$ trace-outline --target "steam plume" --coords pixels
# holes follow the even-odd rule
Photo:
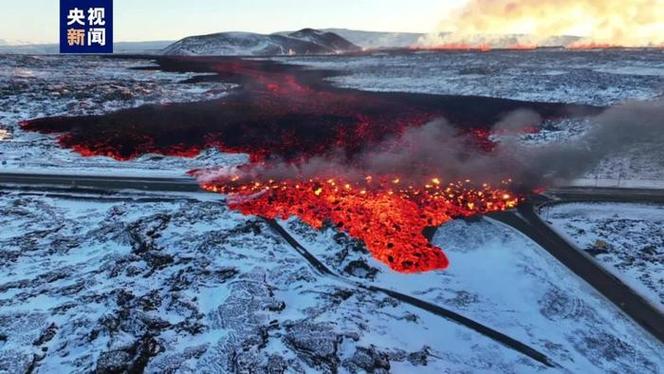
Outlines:
[[[593,168],[604,158],[612,154],[618,154],[643,142],[660,144],[664,143],[664,100],[660,99],[656,101],[644,102],[629,102],[611,107],[593,119],[591,128],[579,139],[573,142],[562,144],[552,144],[540,148],[521,151],[521,164],[525,166],[523,170],[523,177],[532,176],[536,178],[552,180],[564,180],[580,176]]]

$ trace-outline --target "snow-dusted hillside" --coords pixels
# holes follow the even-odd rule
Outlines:
[[[288,55],[331,54],[358,51],[360,48],[336,34],[312,29],[304,29],[288,33],[279,33],[266,35],[262,34],[243,32],[226,32],[206,35],[187,37],[165,48],[163,53],[167,55],[211,55],[260,56]]]

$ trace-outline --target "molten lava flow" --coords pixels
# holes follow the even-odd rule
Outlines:
[[[217,100],[189,103],[177,103],[160,106],[148,105],[98,116],[36,118],[22,123],[23,130],[57,134],[60,146],[72,149],[85,156],[107,156],[119,160],[132,159],[148,153],[190,157],[207,148],[216,148],[222,151],[249,154],[252,162],[271,157],[290,160],[305,158],[339,149],[349,155],[365,149],[389,136],[397,136],[408,128],[419,127],[437,118],[445,118],[464,132],[487,131],[507,113],[522,108],[532,109],[546,119],[566,115],[569,105],[550,103],[532,103],[493,98],[447,96],[408,93],[368,92],[334,87],[324,80],[335,72],[309,70],[268,61],[247,61],[233,58],[161,57],[156,60],[165,70],[211,72],[217,74],[215,79],[240,84],[232,92]]]
[[[372,255],[395,270],[402,272],[418,272],[447,268],[449,261],[441,249],[431,245],[424,235],[425,228],[438,226],[452,219],[514,208],[522,199],[507,190],[508,182],[501,188],[494,188],[486,184],[476,187],[469,181],[448,184],[444,185],[439,178],[432,178],[428,183],[418,186],[405,184],[398,178],[377,178],[367,177],[360,182],[349,182],[337,179],[284,180],[248,181],[236,176],[225,176],[202,184],[206,190],[230,195],[230,207],[244,213],[270,218],[286,219],[291,216],[296,216],[313,227],[320,228],[328,223],[363,241]]]
[[[149,153],[186,157],[196,156],[203,149],[213,147],[223,152],[246,153],[250,158],[249,166],[281,162],[288,171],[298,164],[331,156],[341,168],[351,160],[374,160],[372,174],[400,173],[411,165],[411,158],[403,151],[420,152],[428,136],[413,136],[413,129],[436,130],[429,125],[434,119],[444,118],[454,125],[455,132],[436,131],[425,133],[456,139],[461,159],[475,153],[487,154],[495,149],[492,126],[505,118],[504,114],[523,109],[533,110],[542,118],[557,118],[569,112],[570,104],[520,102],[506,99],[363,91],[333,87],[326,81],[334,72],[309,70],[268,61],[243,60],[234,58],[157,57],[157,61],[165,71],[216,72],[216,79],[239,84],[238,88],[218,100],[157,106],[151,105],[95,116],[39,118],[22,123],[23,129],[58,135],[59,144],[86,156],[107,156],[119,160],[128,160]],[[257,182],[227,178],[204,183],[205,189],[231,194],[231,206],[241,212],[273,218],[295,216],[317,228],[329,222],[364,242],[373,255],[396,270],[410,272],[445,268],[448,262],[441,250],[432,246],[423,234],[425,228],[439,225],[454,217],[464,217],[513,207],[520,200],[505,187],[492,189],[489,185],[474,187],[470,182],[443,186],[437,178],[424,183],[406,183],[391,176],[379,175],[360,183],[345,173],[344,181],[313,173],[301,178],[294,174],[277,181],[266,181],[266,174],[257,173]],[[417,158],[423,173],[447,174],[451,178],[458,176],[431,170],[428,164],[440,159],[438,143],[428,146],[429,155]],[[392,157],[375,158],[371,151],[380,150],[382,145],[391,156],[399,154],[401,167],[392,167]],[[410,134],[411,144],[393,143],[405,134]],[[358,175],[365,175],[365,167]]]

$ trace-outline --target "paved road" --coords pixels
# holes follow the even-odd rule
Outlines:
[[[623,188],[605,187],[568,187],[564,188],[557,188],[547,191],[545,196],[538,198],[539,202],[573,202],[578,201],[617,202],[641,202],[664,203],[664,189]]]
[[[15,172],[0,172],[0,186],[7,188],[68,189],[83,190],[87,191],[92,190],[102,191],[115,190],[124,190],[128,189],[150,191],[179,192],[198,192],[202,190],[193,178],[185,177],[170,178],[158,177],[118,176],[96,176],[56,174],[31,174]]]
[[[105,190],[123,190],[130,189],[150,191],[181,192],[200,192],[201,190],[195,180],[189,177],[170,177],[108,176],[61,174],[42,174],[0,171],[0,186],[15,188],[34,188],[38,189],[55,188]],[[585,187],[554,188],[547,192],[547,196],[535,196],[535,202],[539,203],[558,200],[567,202],[572,201],[613,201],[636,202],[659,202],[664,203],[664,190],[632,189]]]
[[[551,197],[537,196],[532,199],[533,203],[522,204],[516,211],[510,211],[492,214],[491,217],[511,226],[528,236],[551,254],[573,272],[583,279],[664,344],[664,314],[647,300],[606,269],[574,244],[569,242],[549,226],[537,213],[538,205],[567,202],[584,201],[641,202],[664,202],[664,191],[658,190],[631,190],[596,188],[571,188],[555,190],[549,193]]]

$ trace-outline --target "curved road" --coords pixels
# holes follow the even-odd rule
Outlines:
[[[509,211],[491,214],[489,216],[518,230],[529,237],[589,284],[660,341],[664,343],[664,315],[659,309],[606,269],[574,244],[569,242],[544,221],[537,213],[538,206],[555,203],[587,201],[638,202],[654,202],[664,203],[664,190],[623,189],[607,188],[580,188],[579,187],[554,190],[549,193],[551,197],[539,195],[532,198],[533,203],[521,204],[516,211]]]
[[[521,342],[487,326],[466,317],[450,310],[420,299],[389,289],[372,285],[368,285],[347,279],[339,275],[331,270],[321,262],[305,248],[280,225],[274,219],[266,219],[267,224],[304,258],[321,275],[331,277],[353,286],[373,292],[378,292],[391,297],[404,303],[459,324],[475,331],[505,346],[529,357],[549,367],[558,367],[551,359],[541,352]]]

